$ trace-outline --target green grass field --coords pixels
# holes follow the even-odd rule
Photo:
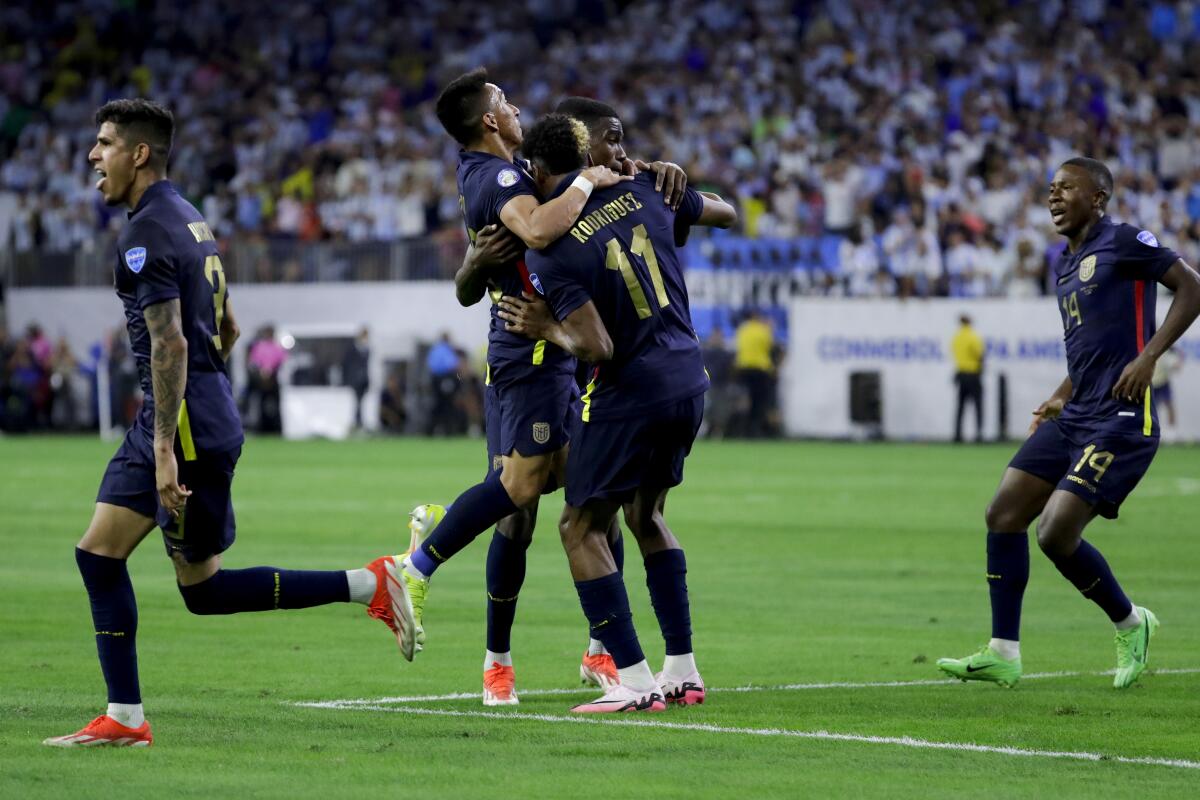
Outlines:
[[[427,609],[428,647],[411,665],[399,657],[392,637],[356,605],[204,619],[186,613],[155,533],[130,561],[140,608],[139,652],[144,698],[157,742],[151,749],[54,750],[39,741],[80,727],[105,707],[87,604],[71,553],[89,518],[99,476],[115,445],[90,439],[0,439],[0,797],[365,797],[374,789],[408,797],[658,797],[947,796],[975,791],[989,797],[1196,797],[1200,786],[1200,615],[1195,614],[1200,450],[1166,447],[1116,523],[1097,522],[1088,538],[1103,550],[1134,600],[1154,608],[1163,623],[1148,673],[1132,691],[1115,692],[1103,672],[1114,666],[1111,626],[1035,550],[1022,649],[1027,674],[1068,671],[1074,675],[1026,679],[1016,690],[936,681],[935,658],[964,655],[986,641],[989,622],[984,569],[983,511],[1012,447],[700,443],[689,462],[686,484],[672,495],[667,518],[687,549],[697,658],[711,692],[705,705],[661,714],[580,722],[567,716],[569,705],[590,695],[533,692],[574,689],[586,631],[555,531],[562,495],[546,498],[513,637],[519,688],[528,691],[519,707],[486,717],[477,697],[484,646],[484,537],[438,573]],[[225,559],[229,567],[352,568],[400,546],[407,511],[418,502],[449,499],[484,473],[482,442],[425,440],[292,443],[253,439],[245,449],[235,486],[239,539]],[[653,667],[663,648],[632,551],[626,571],[636,621]],[[462,693],[470,697],[313,708],[296,703]],[[917,746],[921,743],[985,745],[985,750]],[[1098,754],[1099,760],[1053,756],[1044,751]],[[1177,765],[1121,761],[1140,758],[1186,761]],[[796,687],[830,682],[889,686]]]

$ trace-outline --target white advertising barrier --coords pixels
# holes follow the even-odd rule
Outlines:
[[[786,432],[794,436],[842,438],[863,435],[863,427],[850,422],[850,375],[858,371],[879,371],[881,378],[882,434],[889,439],[947,440],[953,437],[957,392],[950,346],[960,315],[966,313],[988,345],[984,376],[984,436],[994,438],[998,431],[998,378],[1006,375],[1009,437],[1022,436],[1033,411],[1067,375],[1061,318],[1053,298],[1030,300],[856,300],[800,297],[791,304],[788,352],[781,376],[780,396]],[[1177,435],[1188,440],[1200,439],[1200,409],[1193,399],[1200,396],[1200,330],[1192,330],[1178,344],[1187,360],[1172,382],[1178,416]],[[964,416],[965,435],[975,436],[973,409]],[[1171,298],[1159,297],[1159,320],[1164,316]]]

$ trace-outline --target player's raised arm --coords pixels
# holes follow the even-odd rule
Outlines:
[[[1177,259],[1158,280],[1174,292],[1174,297],[1163,323],[1149,340],[1141,353],[1125,367],[1112,390],[1113,398],[1133,401],[1144,396],[1151,382],[1156,362],[1186,331],[1200,313],[1200,275],[1182,259]]]
[[[231,302],[227,295],[224,300],[224,305],[218,333],[221,343],[221,356],[224,361],[228,361],[234,345],[240,336],[240,328],[233,314]]]
[[[507,330],[536,340],[543,339],[557,345],[582,361],[592,364],[610,360],[613,354],[613,342],[593,302],[589,300],[570,313],[560,322],[555,321],[547,303],[533,295],[526,293],[520,298],[505,296],[500,300],[498,314],[505,321]]]
[[[582,171],[566,192],[542,205],[531,195],[523,195],[512,198],[500,209],[500,217],[505,226],[520,238],[530,249],[542,249],[565,234],[578,218],[594,188],[605,188],[623,181],[631,181],[632,177],[619,175],[606,167],[591,167]]]
[[[477,233],[473,242],[469,243],[462,265],[455,275],[456,296],[460,304],[465,307],[473,305],[481,300],[486,293],[488,277],[492,269],[507,267],[523,255],[525,244],[505,227],[490,224]]]
[[[190,493],[178,481],[178,468],[174,452],[174,445],[180,409],[186,384],[188,345],[183,333],[180,300],[173,298],[145,307],[143,314],[151,341],[151,373],[155,408],[154,431],[154,449],[156,465],[156,483],[162,505],[175,517]]]

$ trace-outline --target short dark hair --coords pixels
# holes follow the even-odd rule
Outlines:
[[[487,111],[487,99],[486,86],[488,82],[488,74],[486,68],[480,67],[453,79],[440,93],[436,101],[436,114],[444,129],[463,146],[468,146],[480,138],[482,133],[481,117]]]
[[[573,96],[565,99],[558,104],[555,113],[568,115],[579,119],[590,129],[597,123],[610,118],[620,118],[617,112],[612,106],[591,98],[579,96]]]
[[[565,174],[585,167],[589,147],[586,126],[579,120],[566,114],[552,113],[540,120],[524,137],[522,152],[527,158],[543,167],[553,175]]]
[[[95,112],[95,124],[99,126],[108,121],[116,127],[121,138],[133,144],[146,143],[151,149],[150,167],[165,171],[172,147],[175,123],[172,112],[161,104],[141,98],[111,100]]]
[[[1063,162],[1062,166],[1074,166],[1084,169],[1089,175],[1096,187],[1106,194],[1104,206],[1112,196],[1114,183],[1111,171],[1102,161],[1086,157],[1075,157]]]

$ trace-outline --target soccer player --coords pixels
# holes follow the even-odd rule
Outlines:
[[[1171,250],[1160,246],[1151,232],[1111,221],[1104,213],[1113,191],[1112,174],[1102,162],[1081,156],[1064,162],[1050,182],[1048,204],[1055,230],[1069,241],[1056,266],[1057,290],[1068,362],[1068,376],[1049,399],[1036,408],[1030,434],[1009,465],[987,512],[987,571],[992,614],[992,640],[977,653],[961,659],[939,659],[937,667],[953,677],[1015,686],[1022,673],[1019,639],[1021,605],[1029,574],[1028,527],[1038,516],[1037,543],[1063,576],[1104,611],[1116,628],[1117,667],[1113,683],[1116,688],[1130,687],[1146,668],[1149,644],[1159,623],[1152,611],[1132,605],[1098,549],[1081,537],[1085,528],[1097,515],[1111,519],[1149,467],[1159,444],[1159,424],[1149,388],[1156,363],[1200,313],[1200,276]],[[1156,282],[1176,293],[1161,328],[1155,331]]]
[[[687,189],[677,212],[659,200],[652,175],[643,172],[630,184],[594,192],[570,233],[543,250],[525,254],[532,284],[545,294],[557,324],[541,318],[540,304],[512,296],[501,299],[501,316],[511,331],[547,338],[584,361],[598,365],[583,401],[582,420],[569,452],[565,480],[567,506],[559,529],[586,618],[619,667],[620,682],[597,700],[575,707],[579,713],[664,710],[666,701],[688,704],[704,701],[704,686],[693,659],[684,552],[662,516],[668,489],[681,483],[683,463],[700,425],[707,378],[690,318],[687,291],[674,245],[693,224],[728,227],[736,221],[736,211],[717,197]],[[660,675],[652,675],[638,641],[623,580],[607,544],[606,533],[622,506],[644,559],[650,595],[666,645],[667,658]],[[566,192],[586,162],[589,135],[579,120],[553,113],[529,131],[525,145],[539,189],[548,198]]]
[[[221,554],[234,542],[235,528],[230,488],[244,436],[224,363],[238,333],[215,240],[205,220],[165,179],[174,130],[173,114],[156,103],[137,99],[111,101],[96,111],[98,134],[88,159],[100,176],[97,187],[107,205],[129,207],[129,221],[119,238],[114,284],[124,307],[130,340],[145,397],[141,411],[103,475],[91,522],[74,554],[89,596],[100,663],[108,690],[108,710],[76,733],[45,740],[45,744],[64,747],[100,745],[147,746],[153,742],[150,726],[144,717],[136,657],[137,608],[126,559],[157,524],[175,568],[180,593],[189,612],[202,615],[299,608],[351,601],[367,605],[367,613],[391,627],[405,658],[412,659],[416,626],[398,566],[399,556],[376,559],[364,568],[345,571],[299,571],[274,568],[223,569]]]
[[[494,317],[489,335],[486,406],[489,470],[484,481],[463,493],[447,510],[433,505],[417,507],[412,518],[413,548],[404,572],[420,627],[431,575],[491,524],[497,524],[487,559],[488,628],[483,677],[485,706],[518,704],[511,650],[511,630],[540,495],[560,484],[576,391],[574,381],[575,359],[550,342],[530,340],[507,331]],[[629,179],[603,165],[584,170],[573,189],[542,205],[525,166],[514,158],[523,140],[518,111],[481,68],[451,81],[438,98],[436,112],[446,131],[462,145],[458,168],[460,199],[471,247],[455,279],[457,297],[462,305],[474,305],[491,288],[493,298],[533,289],[521,258],[525,247],[541,247],[565,233],[575,221],[592,189]],[[615,668],[599,642],[592,640],[579,668],[583,679],[605,687],[615,679]],[[672,165],[658,165],[659,172],[676,172],[670,185],[683,193],[682,171]],[[620,552],[620,530],[615,524],[610,534],[614,549]],[[418,644],[424,643],[424,628],[418,627]]]

